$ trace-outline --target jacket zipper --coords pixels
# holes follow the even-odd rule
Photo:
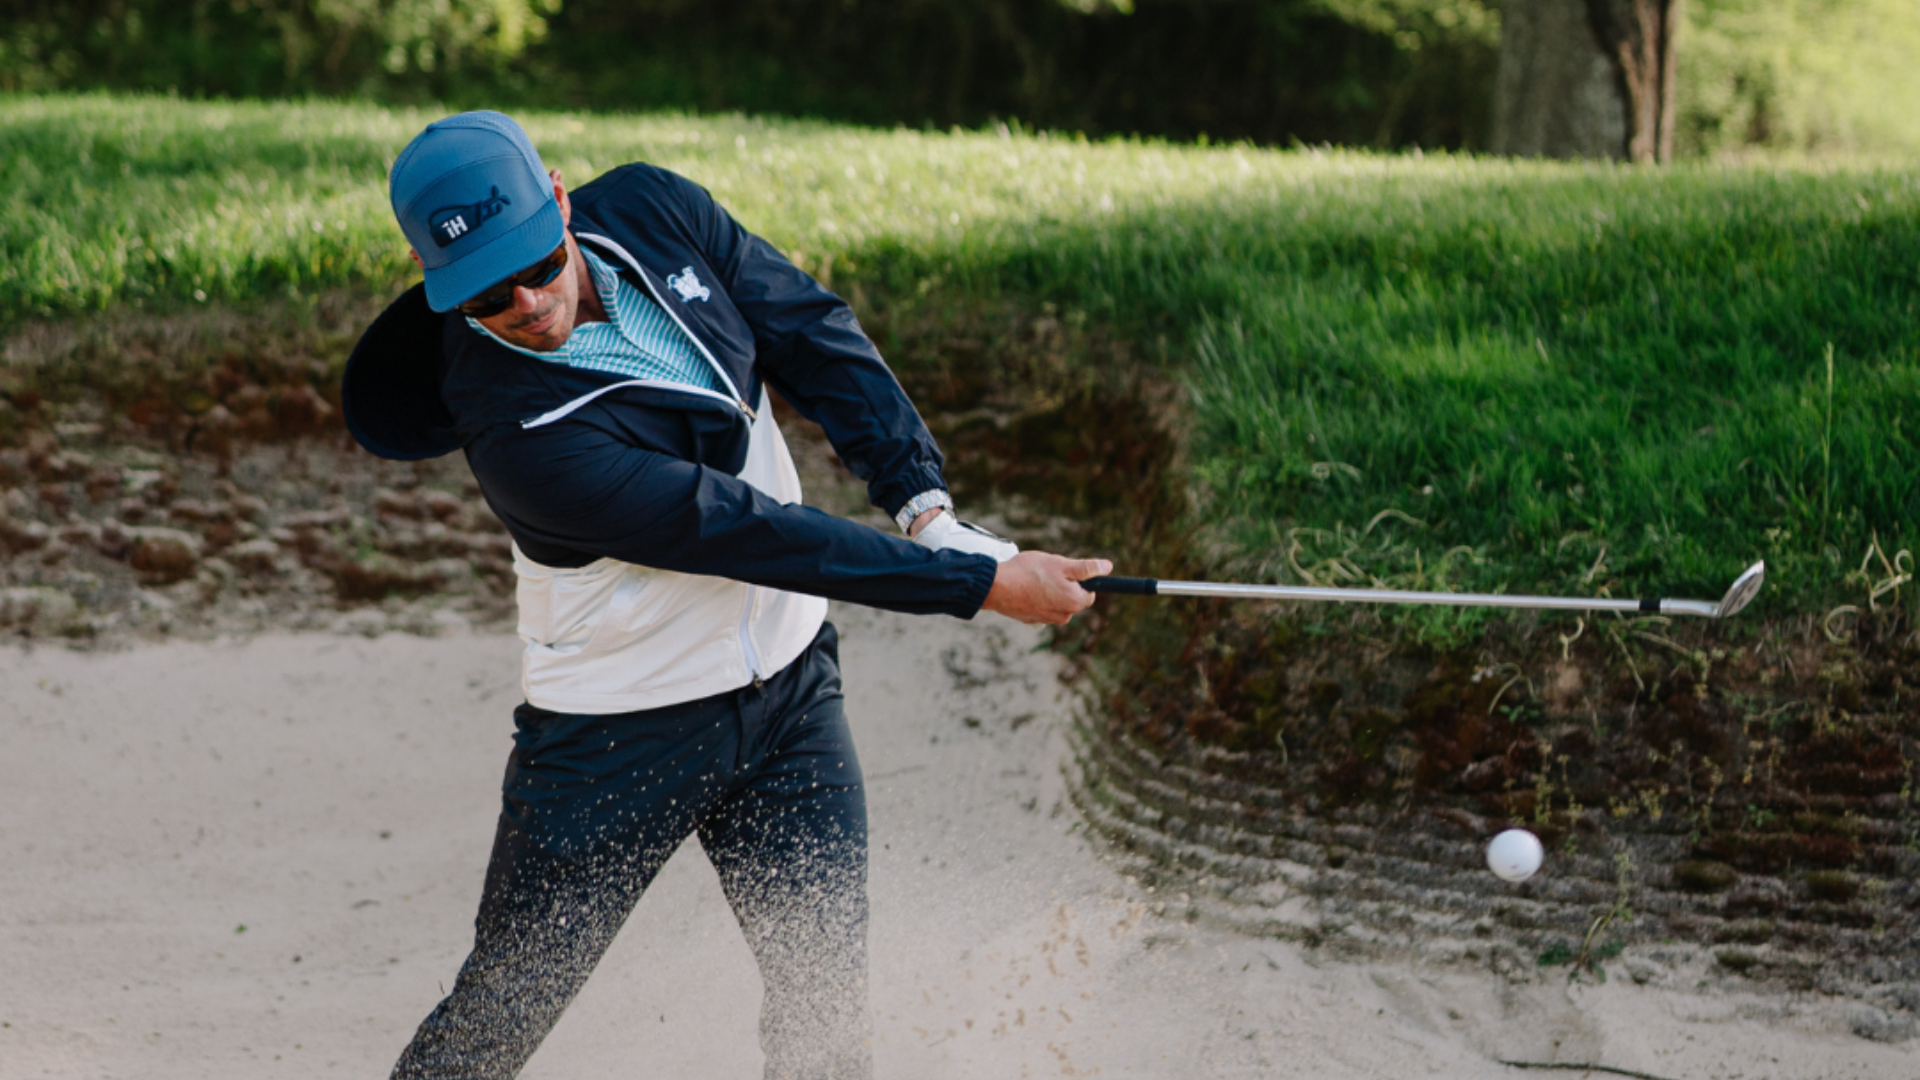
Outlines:
[[[667,304],[648,273],[635,257],[611,239],[603,236],[581,233],[577,237],[603,245],[622,259],[639,277],[655,301],[700,353],[731,396],[731,402],[751,421],[757,420],[757,414],[700,338],[691,331],[673,308]],[[665,387],[725,400],[725,396],[699,388],[655,380],[632,380],[603,388],[538,418],[524,423],[523,427],[533,427],[559,419],[602,394],[622,387],[639,386]],[[756,687],[763,685],[766,677],[751,637],[751,619],[758,587],[749,583],[738,627],[738,638],[743,657]]]
[[[758,587],[749,584],[739,624],[739,638],[743,656],[753,678],[753,684],[757,687],[763,685],[766,677],[761,666],[761,662],[751,636],[751,620]]]
[[[716,375],[732,396],[734,403],[751,419],[757,419],[755,409],[742,397],[738,388],[701,340],[687,326],[673,309],[667,304],[648,273],[635,258],[620,245],[609,238],[595,234],[580,233],[577,237],[604,245],[634,269],[659,307],[668,315],[700,352]]]
[[[559,420],[590,403],[602,395],[625,388],[641,387],[679,392],[710,398],[735,407],[741,405],[737,400],[713,391],[667,380],[647,379],[634,379],[608,385],[576,398],[557,408],[539,416],[520,422],[524,430],[545,425]]]

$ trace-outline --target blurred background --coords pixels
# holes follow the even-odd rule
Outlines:
[[[672,108],[802,116],[867,124],[975,128],[998,121],[1035,128],[1277,145],[1326,143],[1386,149],[1460,149],[1556,157],[1693,158],[1769,152],[1904,154],[1920,148],[1920,21],[1911,0],[90,0],[0,0],[0,90],[143,89],[194,98],[348,96],[381,102],[627,110]]]

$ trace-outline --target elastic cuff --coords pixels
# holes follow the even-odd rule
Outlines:
[[[970,620],[981,611],[997,576],[999,564],[991,555],[966,555],[965,558],[977,563],[978,569],[968,567],[971,578],[962,610],[954,612],[961,618]]]
[[[925,492],[936,490],[945,491],[949,489],[937,464],[924,463],[893,474],[882,481],[870,484],[869,493],[872,503],[887,514],[889,518],[895,518],[913,497]]]

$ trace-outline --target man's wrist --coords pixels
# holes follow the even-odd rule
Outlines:
[[[911,535],[913,527],[923,515],[933,510],[941,509],[952,510],[954,505],[952,498],[945,489],[931,489],[913,497],[895,515],[896,523],[903,533]]]

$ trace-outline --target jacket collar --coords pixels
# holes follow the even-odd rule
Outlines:
[[[435,313],[428,306],[423,285],[417,285],[397,298],[362,336],[349,359],[342,381],[342,409],[349,432],[370,452],[393,460],[422,460],[459,450],[491,427],[541,415],[618,380],[616,375],[542,362],[526,357],[471,329],[457,313]]]
[[[488,428],[545,414],[619,379],[615,375],[545,363],[520,355],[483,334],[475,333],[457,313],[437,314],[428,307],[423,286],[417,286],[400,296],[365,332],[350,357],[342,384],[343,413],[350,432],[368,451],[395,460],[421,460],[461,449]],[[593,219],[594,182],[576,193],[571,231],[577,242],[589,245],[621,274],[652,296],[697,345],[704,358],[719,372],[726,391],[751,415],[748,403],[759,394],[752,362],[727,364],[718,360],[707,330],[647,264],[649,258],[675,258],[683,255],[669,245],[654,252],[636,228],[609,226]]]

